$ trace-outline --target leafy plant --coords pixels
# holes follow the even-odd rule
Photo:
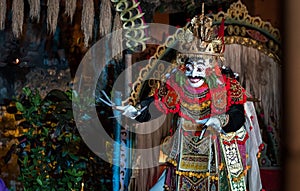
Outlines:
[[[90,177],[90,172],[97,168],[101,170],[101,165],[105,164],[88,149],[80,136],[74,122],[72,111],[72,94],[70,91],[66,92],[55,90],[50,91],[43,100],[38,91],[25,88],[23,90],[24,94],[20,98],[16,104],[17,109],[21,112],[27,123],[28,131],[20,138],[20,142],[18,154],[19,158],[20,173],[19,180],[23,183],[24,190],[31,191],[48,190],[50,191],[81,190],[83,183],[88,183],[90,188],[96,188],[100,183],[100,175],[94,177]],[[95,170],[94,174],[97,174]]]

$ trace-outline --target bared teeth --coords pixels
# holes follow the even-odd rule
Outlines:
[[[193,83],[196,83],[200,81],[200,79],[198,78],[192,78],[188,79]]]

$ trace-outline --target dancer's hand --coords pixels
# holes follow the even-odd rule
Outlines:
[[[122,116],[123,115],[132,119],[135,119],[139,114],[140,116],[141,112],[137,110],[134,106],[130,105],[126,105],[128,106],[116,106],[113,108],[122,112]]]
[[[220,122],[219,118],[215,117],[212,117],[204,124],[211,127],[215,130],[220,133],[226,134],[222,128],[221,124],[221,120]]]

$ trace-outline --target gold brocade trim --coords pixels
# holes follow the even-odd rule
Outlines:
[[[204,124],[197,124],[193,123],[190,121],[184,121],[182,125],[183,125],[183,129],[189,131],[202,131]]]
[[[227,44],[238,44],[242,45],[256,49],[265,54],[269,57],[273,58],[276,62],[280,64],[280,57],[279,57],[281,53],[277,52],[280,51],[278,45],[273,45],[273,43],[270,43],[270,45],[272,45],[271,49],[266,46],[266,44],[250,38],[238,36],[225,36],[224,39],[224,43]]]
[[[214,181],[215,179],[216,181],[220,178],[216,175],[211,176],[211,173],[207,172],[203,172],[199,173],[188,171],[184,171],[176,170],[176,172],[175,173],[180,176],[184,176],[200,178],[207,178],[207,177]],[[246,169],[237,177],[231,179],[235,182],[237,182],[239,181],[247,175],[248,171],[251,167],[252,166],[246,166]],[[222,163],[221,162],[220,170],[222,170],[224,168],[224,164]],[[230,176],[227,176],[228,179],[230,179]]]
[[[231,141],[235,138],[236,134],[235,132],[228,132],[230,133],[226,133],[226,135],[224,134],[220,134],[220,136],[222,139],[223,140],[227,141],[225,142],[230,142]]]
[[[244,139],[246,136],[247,132],[244,127],[241,127],[241,128],[236,131],[237,132],[232,132],[226,133],[226,135],[224,134],[220,134],[220,136],[223,141],[230,142],[235,139],[240,140],[244,140]]]
[[[192,161],[182,160],[180,163],[180,169],[184,169],[186,170],[188,169],[196,171],[203,171],[207,169],[208,169],[208,163],[207,161],[199,162]],[[184,156],[187,157],[192,157],[191,155],[189,156]],[[198,159],[201,160],[201,159],[202,158]]]
[[[244,173],[241,173],[238,177],[234,178],[231,179],[235,182],[238,182],[239,181],[247,175],[248,171],[251,167],[252,166],[246,166],[246,169],[242,172]],[[227,176],[228,179],[230,179],[230,176]]]
[[[175,173],[180,176],[194,177],[199,178],[209,178],[213,180],[217,180],[216,181],[220,178],[216,175],[212,175],[212,177],[210,172],[207,172],[199,173],[188,171],[184,171],[176,170],[176,172]]]
[[[190,110],[203,110],[209,107],[210,107],[211,103],[211,101],[206,101],[200,104],[193,104],[185,102],[181,100],[181,102],[180,102],[182,106],[189,109]]]
[[[200,119],[204,117],[209,115],[211,110],[210,107],[207,108],[203,110],[191,110],[187,108],[186,108],[181,105],[180,109],[183,114],[190,117],[194,119]]]
[[[235,3],[232,3],[230,7],[227,11],[228,12],[221,11],[216,14],[213,14],[213,21],[216,22],[221,22],[224,17],[227,21],[232,21],[230,22],[238,24],[242,24],[245,26],[250,26],[253,28],[259,29],[264,32],[269,34],[273,39],[279,42],[281,41],[281,37],[279,29],[273,27],[271,23],[267,21],[263,21],[260,17],[253,17],[248,14],[248,11],[246,6],[239,0]],[[244,35],[246,31],[242,30]]]
[[[169,158],[167,158],[166,161],[170,163],[174,166],[175,166],[176,168],[177,164],[176,160]]]

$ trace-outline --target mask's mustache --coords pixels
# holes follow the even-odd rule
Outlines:
[[[190,79],[198,79],[202,80],[200,79],[204,80],[205,78],[201,76],[194,76],[196,77],[190,76],[186,76]]]

